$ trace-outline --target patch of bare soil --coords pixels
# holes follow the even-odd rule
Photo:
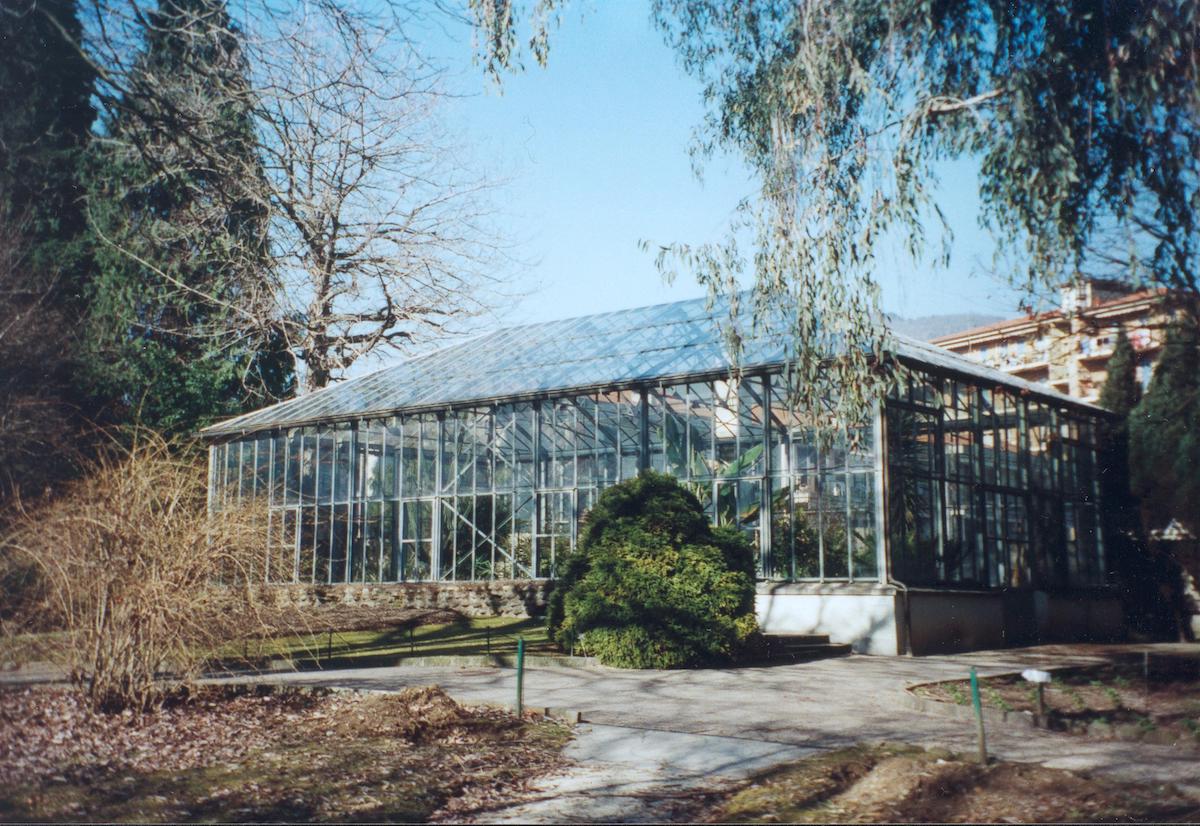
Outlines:
[[[1155,655],[1148,663],[1140,656],[1117,657],[1107,665],[1053,671],[1053,682],[1046,686],[1044,693],[1050,728],[1104,738],[1138,740],[1200,749],[1200,657],[1175,655]],[[981,679],[981,700],[984,706],[1005,711],[1036,711],[1036,688],[1017,674]],[[934,683],[916,687],[914,693],[937,701],[965,705],[969,704],[969,686],[966,680]]]
[[[0,692],[0,821],[57,820],[136,821],[420,820],[491,808],[525,792],[531,780],[564,764],[560,751],[570,734],[564,726],[530,717],[522,721],[504,710],[462,706],[436,687],[410,689],[395,695],[339,693],[208,690],[175,700],[159,712],[142,716],[95,714],[71,689],[38,687]]]
[[[1200,816],[1200,803],[1169,787],[1123,784],[1029,764],[995,763],[985,767],[947,753],[881,744],[832,752],[776,769],[750,782],[716,805],[693,815],[712,822],[1013,822],[1130,822],[1193,821]]]

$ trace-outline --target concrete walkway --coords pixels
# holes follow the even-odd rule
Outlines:
[[[965,677],[972,665],[984,676],[1036,666],[1047,667],[1098,662],[1106,651],[1099,646],[1045,647],[926,658],[849,657],[795,665],[717,670],[639,672],[609,669],[530,668],[525,675],[525,705],[579,710],[585,722],[569,752],[582,768],[544,783],[540,801],[496,816],[514,821],[605,821],[658,819],[649,792],[707,788],[813,752],[864,742],[893,741],[971,751],[975,743],[973,722],[916,712],[904,705],[903,688],[917,682]],[[1110,741],[992,726],[987,734],[991,752],[1000,758],[1145,782],[1170,783],[1200,798],[1200,774],[1195,750]],[[510,669],[403,667],[264,675],[253,679],[267,682],[387,690],[436,683],[461,701],[511,704],[515,696],[515,672]]]
[[[693,800],[697,791],[709,792],[778,764],[796,760],[814,753],[814,749],[753,740],[583,723],[565,752],[574,765],[561,774],[542,778],[532,799],[499,811],[491,811],[470,817],[492,823],[633,822],[671,822],[679,803]]]

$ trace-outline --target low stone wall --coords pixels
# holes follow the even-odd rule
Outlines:
[[[497,580],[473,582],[429,582],[321,585],[268,585],[277,605],[303,607],[327,604],[339,604],[388,607],[425,610],[439,609],[455,611],[469,617],[494,616],[522,617],[542,615],[550,582],[543,580]]]

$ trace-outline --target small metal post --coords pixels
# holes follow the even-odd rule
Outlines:
[[[516,712],[519,718],[523,713],[523,689],[524,667],[524,641],[523,637],[518,637],[517,644],[517,651],[516,666],[517,670],[516,683]]]
[[[1052,680],[1051,674],[1045,671],[1031,668],[1024,670],[1021,674],[1022,678],[1035,684],[1036,690],[1036,710],[1035,725],[1044,728],[1048,726],[1044,696],[1044,686]]]
[[[976,716],[977,724],[979,759],[981,765],[987,766],[988,761],[984,723],[978,681],[975,666],[970,669],[970,682],[973,704]]]
[[[332,640],[333,632],[330,628],[328,633],[327,652],[327,658],[330,659],[332,658]]]

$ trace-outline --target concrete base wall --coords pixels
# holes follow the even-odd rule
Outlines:
[[[762,629],[768,633],[828,634],[832,642],[849,643],[857,653],[894,655],[908,651],[917,656],[1056,642],[1115,641],[1123,636],[1123,617],[1119,598],[1104,591],[1059,593],[1029,591],[993,592],[914,590],[907,593],[893,587],[854,583],[844,584],[759,583],[755,609]]]
[[[1088,594],[1084,593],[1052,594],[1037,593],[1035,607],[1038,624],[1039,640],[1043,642],[1092,641],[1098,642],[1119,640],[1124,636],[1124,614],[1119,596],[1103,593]]]
[[[519,617],[540,615],[545,607],[549,584],[546,580],[497,580],[493,581],[323,585],[277,585],[268,587],[279,605],[307,606],[334,603],[419,609],[442,609],[456,611],[466,616],[502,616]]]
[[[829,583],[819,586],[790,583],[760,583],[756,600],[756,611],[761,628],[768,633],[827,634],[832,642],[851,644],[856,653],[894,655],[898,654],[895,597],[891,589],[867,585]]]
[[[1007,644],[1006,626],[1003,601],[998,594],[961,592],[930,592],[908,592],[908,622],[901,625],[909,630],[912,654],[920,655],[1000,648]],[[904,612],[903,595],[898,595],[899,611]]]
[[[1123,616],[1119,597],[1104,591],[1051,593],[1042,591],[964,592],[922,590],[909,593],[909,622],[901,624],[911,629],[911,649],[914,656],[1058,642],[1095,642],[1118,640],[1124,635]]]

